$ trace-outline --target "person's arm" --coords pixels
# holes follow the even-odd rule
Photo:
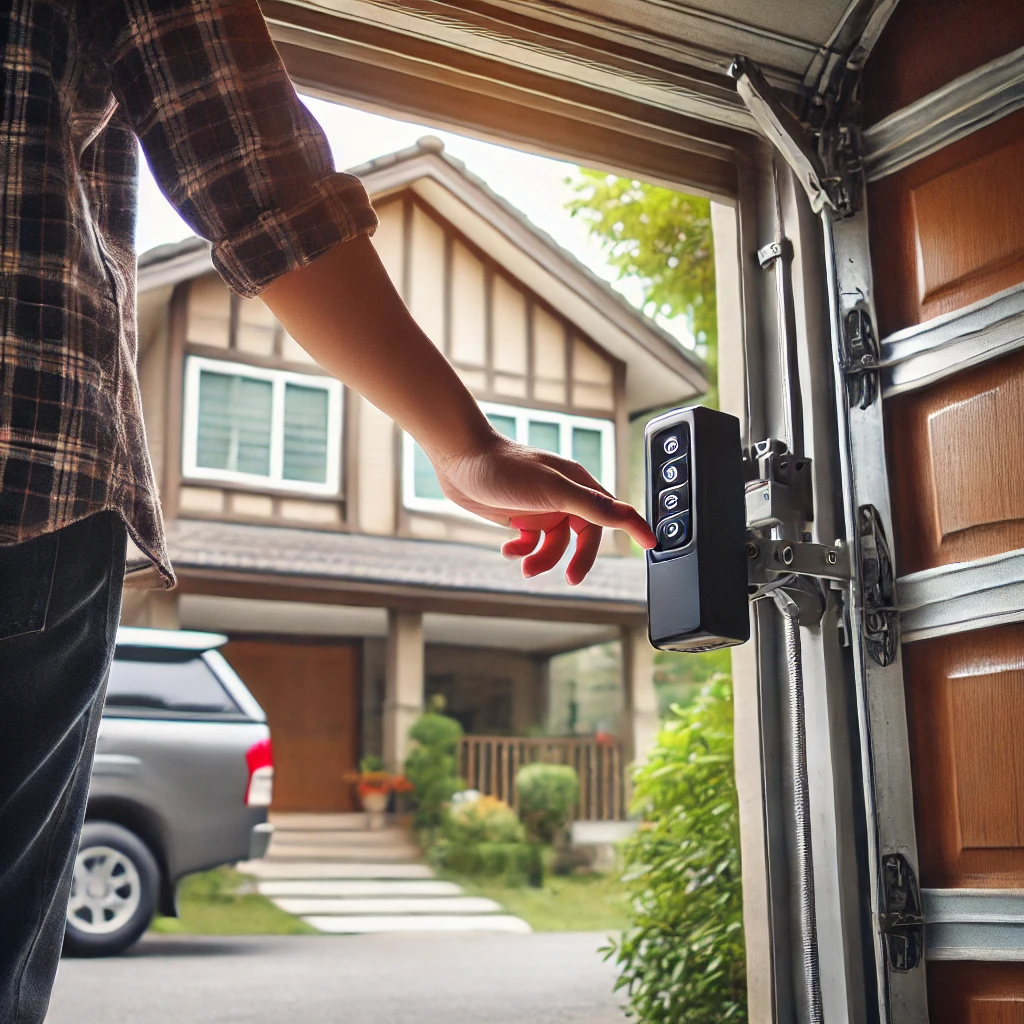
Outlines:
[[[385,412],[422,445],[436,470],[444,493],[461,506],[492,521],[520,529],[520,536],[502,547],[507,557],[523,557],[523,573],[529,577],[552,568],[566,551],[572,531],[578,535],[576,549],[565,574],[573,585],[584,578],[596,558],[603,527],[624,529],[644,548],[656,542],[645,520],[627,503],[615,500],[576,462],[512,442],[495,432],[449,363],[418,327],[396,291],[368,238],[363,237],[337,245],[308,265],[281,276],[260,295],[289,333],[324,367]]]
[[[494,432],[449,364],[413,321],[366,238],[377,222],[362,184],[353,175],[335,172],[325,134],[295,93],[254,0],[111,0],[97,7],[96,31],[123,114],[138,136],[155,177],[170,202],[195,231],[212,242],[213,264],[236,293],[263,298],[295,339],[324,366],[385,411],[421,443],[434,464],[445,493],[460,505],[493,521],[520,528],[520,537],[503,546],[508,557],[524,556],[523,571],[530,576],[556,565],[575,530],[580,538],[566,578],[578,583],[594,563],[603,526],[625,528],[643,547],[653,546],[654,538],[643,519],[627,504],[615,501],[575,462],[511,443]]]

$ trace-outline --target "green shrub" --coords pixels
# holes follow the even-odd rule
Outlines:
[[[575,769],[566,765],[538,763],[522,767],[515,776],[521,817],[531,838],[543,843],[554,843],[568,825],[572,811],[579,798],[579,780]]]
[[[429,850],[430,860],[436,867],[469,877],[489,878],[498,879],[505,885],[513,887],[522,886],[529,880],[537,854],[534,847],[524,842],[503,843],[495,842],[483,842],[460,845],[441,837]]]
[[[432,703],[433,708],[418,719],[410,729],[409,736],[416,744],[406,760],[405,775],[411,784],[416,826],[425,829],[437,828],[443,820],[444,808],[454,793],[463,788],[457,773],[458,746],[464,732],[458,721],[441,713],[442,704]]]
[[[515,811],[505,802],[490,796],[482,796],[475,800],[460,803],[451,807],[444,823],[443,835],[455,843],[466,844],[484,842],[507,843],[524,842],[525,831]]]
[[[605,951],[615,959],[621,975],[616,986],[629,992],[629,1013],[645,1024],[707,1024],[747,1020],[737,797],[734,784],[731,685],[726,677],[707,682],[689,708],[673,708],[673,718],[664,725],[646,763],[635,772],[634,808],[644,816],[639,831],[625,844],[626,882],[632,894],[635,927]]]
[[[514,810],[506,803],[494,797],[484,795],[475,800],[456,804],[448,809],[439,834],[435,836],[428,852],[432,861],[437,867],[468,876],[498,878],[507,885],[518,886],[531,879],[538,853],[526,842],[525,830]]]

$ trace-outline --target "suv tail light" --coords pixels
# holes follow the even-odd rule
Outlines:
[[[271,739],[268,737],[257,742],[250,747],[245,755],[249,773],[245,804],[254,807],[267,806],[271,805],[274,773]]]

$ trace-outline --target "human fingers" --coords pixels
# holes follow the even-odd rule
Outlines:
[[[541,530],[524,527],[519,527],[519,537],[508,540],[502,545],[501,552],[504,557],[510,559],[519,558],[528,555],[535,550],[541,536]],[[512,525],[517,526],[513,521]]]
[[[522,568],[523,575],[528,578],[538,575],[551,569],[560,561],[570,542],[570,529],[568,517],[562,519],[560,523],[551,529],[546,531],[540,545],[537,550],[523,559]]]
[[[652,530],[643,517],[629,504],[575,482],[560,473],[554,473],[546,480],[549,500],[560,510],[579,517],[599,526],[624,530],[644,549],[653,548],[657,542]]]
[[[603,533],[602,528],[593,524],[585,523],[577,532],[575,550],[566,569],[566,581],[571,585],[575,586],[582,582],[593,566],[597,557]]]

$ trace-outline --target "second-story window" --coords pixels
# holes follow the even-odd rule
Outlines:
[[[259,488],[328,495],[339,492],[342,388],[335,379],[194,356],[190,356],[186,363],[183,460],[186,477],[246,484]]]
[[[556,453],[579,462],[607,489],[615,491],[614,422],[608,420],[481,401],[480,407],[493,427],[503,435],[524,444]],[[468,514],[444,496],[433,468],[423,449],[408,434],[403,434],[403,503],[407,508],[418,511]]]

